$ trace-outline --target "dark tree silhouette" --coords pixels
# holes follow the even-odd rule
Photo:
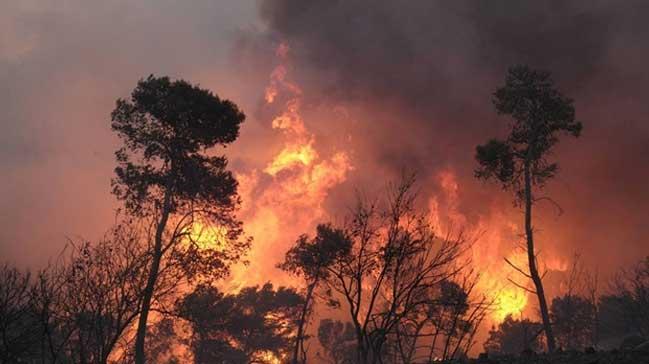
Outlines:
[[[187,344],[185,338],[178,334],[177,328],[179,321],[171,316],[163,318],[154,324],[150,329],[146,345],[147,357],[149,361],[158,364],[178,364],[191,361],[190,359],[179,353],[177,348]]]
[[[351,248],[348,254],[340,257],[327,267],[329,275],[326,281],[329,303],[338,306],[342,303],[354,328],[358,363],[375,363],[381,361],[387,350],[386,344],[394,333],[402,319],[426,306],[429,291],[443,281],[456,275],[463,265],[459,257],[466,245],[463,239],[440,238],[434,234],[428,222],[427,215],[415,208],[416,195],[413,191],[414,177],[403,179],[403,182],[388,189],[386,198],[376,203],[360,200],[344,227],[345,235],[351,239]]]
[[[145,363],[145,341],[148,317],[163,258],[169,255],[182,262],[178,265],[190,276],[200,274],[218,277],[226,272],[228,263],[239,258],[248,243],[239,240],[242,233],[241,225],[234,214],[239,203],[236,180],[228,170],[226,156],[216,155],[215,147],[230,144],[238,137],[240,125],[246,116],[234,104],[183,80],[171,81],[166,77],[150,76],[138,83],[129,100],[119,99],[112,114],[112,128],[125,144],[116,153],[118,165],[113,183],[113,193],[123,201],[128,212],[136,216],[150,218],[155,230],[146,284],[144,288],[135,344],[135,363]],[[202,224],[213,224],[215,230],[222,233],[212,249],[203,249],[195,244],[179,244],[184,240],[190,239],[192,226],[198,221]]]
[[[615,341],[625,337],[638,336],[648,339],[649,335],[649,256],[630,269],[621,271],[613,282],[611,293],[601,296],[599,300],[599,328],[601,339],[608,341]]]
[[[221,363],[265,363],[271,361],[270,354],[279,359],[287,358],[295,333],[295,326],[300,308],[303,303],[303,297],[294,290],[282,287],[274,290],[270,282],[262,287],[249,287],[236,294],[228,295],[222,293],[212,286],[200,285],[179,303],[178,312],[181,317],[189,321],[192,328],[191,348],[192,347],[196,364]]]
[[[493,305],[493,300],[483,295],[476,295],[474,291],[480,276],[468,274],[461,280],[454,281],[446,280],[441,282],[435,298],[427,308],[427,315],[432,326],[433,341],[430,345],[429,358],[438,357],[444,360],[455,358],[460,354],[468,352],[474,343],[474,337],[479,326]]]
[[[325,356],[318,356],[322,360],[327,360],[335,364],[351,364],[355,363],[355,346],[356,342],[355,337],[354,328],[352,324],[348,322],[344,323],[338,320],[326,319],[320,320],[317,336],[319,342],[323,349]]]
[[[329,278],[328,268],[337,260],[349,254],[351,247],[351,241],[343,230],[334,228],[330,225],[318,225],[315,238],[310,238],[306,235],[302,235],[295,244],[286,254],[284,262],[279,265],[280,268],[295,275],[303,277],[306,284],[306,297],[298,323],[298,328],[296,342],[291,363],[296,364],[300,361],[306,362],[306,353],[304,347],[304,334],[314,299],[315,290],[320,282]]]
[[[540,334],[544,329],[540,323],[531,321],[527,319],[519,320],[514,319],[510,314],[498,326],[498,328],[492,328],[484,345],[485,351],[489,353],[508,354],[519,354],[524,351],[529,350],[536,352],[542,350],[543,345]]]
[[[108,362],[115,348],[125,349],[127,342],[124,335],[134,325],[140,309],[148,259],[147,253],[141,240],[140,229],[126,224],[120,224],[115,227],[100,241],[94,244],[88,242],[70,243],[58,261],[40,272],[32,287],[32,300],[33,310],[37,315],[44,347],[42,357],[54,362],[92,363],[103,364]]]
[[[550,309],[550,315],[553,323],[557,341],[561,348],[575,350],[584,348],[594,344],[592,340],[594,336],[593,331],[595,328],[596,308],[591,301],[586,298],[575,295],[565,295],[553,299]]]
[[[517,66],[509,69],[504,86],[497,89],[494,95],[493,102],[498,114],[512,116],[511,132],[505,140],[492,139],[476,148],[476,158],[479,164],[475,174],[477,178],[486,180],[491,179],[498,181],[506,189],[513,190],[516,203],[525,206],[525,232],[529,274],[518,267],[515,268],[532,280],[539,303],[541,315],[549,351],[554,351],[555,343],[541,276],[538,269],[537,258],[535,251],[534,230],[532,223],[532,210],[535,203],[548,197],[540,197],[536,195],[535,188],[542,188],[546,182],[556,174],[559,165],[547,160],[558,140],[559,133],[565,133],[578,138],[582,129],[582,124],[575,120],[575,111],[572,100],[567,98],[557,91],[549,73],[530,69],[526,66]]]
[[[391,362],[396,363],[431,362],[435,360],[447,360],[460,357],[470,350],[474,342],[475,333],[491,307],[491,300],[484,296],[473,292],[480,276],[470,273],[461,278],[457,277],[453,280],[446,279],[434,286],[418,298],[423,304],[400,319],[387,344]]]
[[[0,268],[0,363],[16,363],[38,357],[39,331],[31,297],[31,289],[30,274],[4,264]]]

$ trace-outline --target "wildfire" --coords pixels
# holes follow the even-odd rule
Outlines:
[[[526,292],[525,292],[518,288],[508,288],[503,290],[497,294],[495,305],[496,305],[493,315],[496,321],[501,322],[509,315],[513,316],[522,313],[526,306],[528,300]]]
[[[317,135],[309,131],[303,119],[302,104],[303,93],[300,87],[289,79],[288,59],[290,48],[284,42],[277,47],[276,54],[279,63],[270,74],[270,80],[264,95],[265,103],[274,105],[283,102],[281,110],[271,121],[272,128],[280,133],[283,144],[281,149],[269,158],[264,167],[236,174],[243,203],[241,214],[247,233],[255,238],[247,259],[255,264],[238,266],[233,269],[229,290],[236,290],[246,285],[260,284],[272,279],[275,283],[296,286],[299,282],[276,269],[274,265],[280,262],[291,244],[302,234],[313,230],[316,224],[326,218],[324,203],[330,190],[345,181],[352,166],[347,151],[327,151],[317,148]]]
[[[528,302],[528,296],[527,292],[509,282],[509,278],[515,278],[513,269],[503,261],[503,254],[517,237],[520,233],[518,225],[514,223],[497,207],[487,215],[481,216],[477,223],[471,224],[460,208],[460,199],[461,189],[455,175],[452,171],[447,170],[438,174],[433,182],[438,186],[441,193],[437,196],[432,196],[429,201],[429,207],[431,223],[437,228],[440,234],[447,234],[461,228],[468,235],[478,237],[471,251],[471,259],[473,263],[480,272],[480,278],[478,286],[480,294],[486,294],[494,303],[494,308],[490,318],[494,322],[500,322],[508,315],[519,315],[526,309]],[[525,255],[516,251],[506,255],[508,260],[521,267],[525,267]]]
[[[259,359],[262,363],[271,364],[279,364],[283,363],[282,359],[275,355],[274,353],[270,352],[264,352]]]
[[[223,227],[214,226],[211,224],[196,221],[192,223],[189,228],[187,235],[189,242],[197,245],[201,249],[216,249],[223,245],[225,240],[226,231]]]
[[[299,286],[300,282],[276,269],[275,265],[282,260],[286,251],[299,235],[312,231],[316,224],[327,219],[324,204],[330,190],[345,181],[349,172],[353,169],[348,150],[326,151],[318,142],[318,136],[309,130],[303,118],[303,90],[291,80],[288,64],[289,47],[283,44],[278,47],[276,54],[279,63],[271,73],[269,83],[263,94],[267,105],[280,106],[280,110],[270,121],[272,127],[282,139],[280,149],[269,157],[261,166],[247,171],[239,171],[236,175],[242,200],[241,214],[247,233],[255,239],[247,258],[252,264],[233,267],[231,278],[226,289],[234,292],[244,286],[264,283],[270,280],[279,285]],[[494,205],[489,212],[475,219],[466,216],[461,206],[462,186],[451,169],[440,173],[431,182],[438,186],[439,194],[431,197],[428,204],[431,222],[441,235],[463,231],[465,236],[470,235],[478,238],[469,255],[481,277],[476,291],[491,298],[495,306],[490,318],[491,323],[499,323],[508,315],[522,315],[529,311],[528,292],[508,282],[510,278],[525,284],[516,271],[503,261],[504,257],[524,268],[526,257],[513,249],[522,234],[518,219],[501,206]],[[562,260],[554,258],[547,260],[552,268],[563,267]],[[270,362],[278,358],[267,357]]]
[[[296,165],[309,166],[318,157],[317,153],[313,147],[312,142],[307,143],[309,144],[303,144],[289,145],[284,149],[274,159],[264,170],[268,175],[274,176],[282,170],[289,169]]]

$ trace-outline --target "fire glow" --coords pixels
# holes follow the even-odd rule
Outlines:
[[[265,283],[271,279],[280,284],[299,286],[300,282],[278,270],[275,265],[283,259],[283,254],[299,235],[312,231],[315,225],[330,218],[322,205],[332,188],[345,182],[353,167],[348,151],[337,150],[323,157],[323,151],[317,148],[317,135],[309,131],[302,116],[302,100],[303,92],[300,86],[290,80],[288,64],[290,47],[282,42],[275,52],[278,64],[271,72],[264,96],[267,106],[283,103],[279,113],[270,121],[272,128],[282,134],[282,148],[268,159],[265,167],[237,174],[242,198],[242,217],[248,234],[255,239],[246,259],[255,265],[236,265],[227,285],[229,290],[236,291],[245,286]],[[505,261],[501,251],[511,251],[515,245],[513,240],[522,233],[518,221],[496,210],[472,225],[459,209],[462,189],[453,170],[445,170],[438,174],[436,180],[427,182],[439,185],[442,196],[430,196],[428,205],[431,222],[441,235],[460,229],[477,238],[469,257],[480,274],[477,293],[490,297],[494,303],[490,323],[498,323],[509,315],[517,317],[529,313],[529,297],[526,291],[510,283],[509,280],[519,281],[523,279]],[[553,269],[565,270],[565,265],[561,259],[551,255],[549,262]],[[524,254],[517,252],[506,257],[525,268]]]
[[[255,239],[247,257],[248,261],[255,262],[254,266],[239,265],[234,267],[229,284],[230,289],[237,290],[244,286],[264,283],[272,277],[273,281],[282,284],[294,286],[300,284],[277,269],[275,265],[282,260],[284,254],[299,235],[310,231],[319,223],[328,218],[323,205],[330,189],[344,182],[353,168],[349,154],[345,151],[335,151],[327,153],[316,148],[317,137],[308,130],[302,116],[302,92],[299,86],[289,80],[287,64],[290,48],[282,42],[276,50],[278,64],[270,74],[270,82],[265,91],[265,103],[270,106],[283,102],[281,110],[271,121],[272,128],[282,134],[282,148],[269,159],[265,167],[236,174],[242,199],[241,215],[247,233]]]

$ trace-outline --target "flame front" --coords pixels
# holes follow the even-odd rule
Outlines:
[[[493,315],[494,319],[499,322],[503,321],[507,316],[512,315],[512,316],[521,315],[527,304],[528,298],[526,292],[516,288],[507,288],[499,291],[495,299],[495,304],[496,306]]]
[[[309,131],[304,122],[302,115],[302,90],[297,84],[289,80],[287,64],[290,49],[287,44],[283,43],[277,47],[276,54],[279,63],[270,74],[270,82],[265,91],[264,99],[269,106],[283,102],[281,112],[271,120],[272,128],[280,132],[283,139],[281,150],[271,157],[264,168],[236,174],[243,203],[241,211],[247,234],[255,238],[247,259],[253,264],[234,267],[229,285],[230,290],[237,290],[244,286],[264,283],[271,280],[277,284],[299,286],[300,282],[284,274],[275,267],[295,240],[302,234],[313,230],[316,224],[325,220],[326,214],[323,205],[330,190],[345,181],[352,167],[349,155],[344,151],[331,151],[327,157],[323,157],[325,151],[317,150],[317,136]]]

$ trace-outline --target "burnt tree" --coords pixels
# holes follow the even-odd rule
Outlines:
[[[494,95],[493,102],[498,114],[511,116],[511,131],[505,140],[492,139],[476,148],[476,159],[479,165],[475,172],[477,178],[487,180],[496,180],[505,188],[514,192],[516,204],[524,206],[525,233],[529,273],[517,267],[515,268],[532,280],[535,288],[534,292],[538,298],[542,321],[549,351],[555,351],[555,342],[541,276],[538,267],[532,219],[533,205],[546,197],[537,196],[536,192],[549,180],[555,176],[558,170],[558,164],[547,160],[559,139],[559,134],[564,133],[577,138],[582,131],[582,124],[575,120],[575,111],[572,100],[562,95],[556,88],[549,73],[531,69],[526,66],[517,66],[509,69],[504,86],[497,89]]]

